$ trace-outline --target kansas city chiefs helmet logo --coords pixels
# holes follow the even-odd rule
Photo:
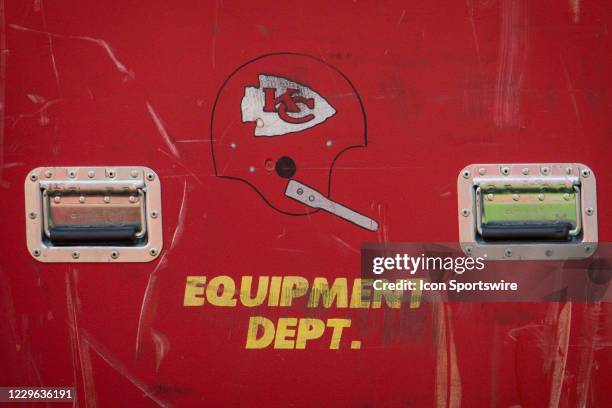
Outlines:
[[[278,136],[301,131],[317,125],[335,115],[336,111],[324,98],[312,89],[306,86],[281,77],[259,74],[259,87],[246,87],[241,103],[242,122],[256,122],[254,135],[266,137]]]

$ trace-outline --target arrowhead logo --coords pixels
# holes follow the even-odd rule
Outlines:
[[[302,131],[322,123],[334,115],[336,111],[324,98],[312,89],[306,86],[281,77],[259,74],[259,88],[253,87],[246,87],[241,103],[242,122],[256,122],[254,136],[273,137]]]

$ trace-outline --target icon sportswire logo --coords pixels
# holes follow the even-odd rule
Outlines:
[[[300,131],[310,128],[323,122],[335,115],[336,111],[324,98],[312,89],[306,86],[281,77],[261,74],[259,78],[259,87],[246,87],[241,103],[242,122],[256,122],[254,135],[267,137],[283,135]]]

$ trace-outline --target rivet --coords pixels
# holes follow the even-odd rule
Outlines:
[[[86,202],[85,201],[85,197],[84,196],[80,196],[79,198],[79,202],[82,203]]]
[[[37,248],[33,250],[32,253],[35,257],[37,257],[41,255],[41,250]]]
[[[521,172],[522,172],[523,175],[528,175],[529,173],[529,168],[523,168]]]
[[[157,256],[158,252],[159,251],[155,248],[151,248],[149,251],[150,255],[153,256]]]
[[[550,168],[546,166],[545,166],[540,169],[541,173],[541,174],[546,175],[548,175],[550,172]]]
[[[586,178],[589,177],[590,173],[590,170],[585,168],[586,169],[582,169],[581,173],[582,177]]]
[[[485,175],[486,173],[486,169],[484,168],[480,168],[478,172],[479,172],[480,175]]]
[[[506,248],[504,252],[506,257],[512,257],[513,251],[512,253],[512,249],[508,248]]]
[[[468,254],[471,254],[473,249],[471,248],[473,247],[466,247],[465,249]]]
[[[463,210],[462,208],[461,214],[465,217],[469,216],[470,212],[469,209],[465,208]]]
[[[136,169],[132,170],[130,174],[132,178],[137,178],[139,173],[138,170],[134,170]]]
[[[567,167],[566,170],[566,174],[570,175],[570,173],[571,175],[573,171],[572,167]]]
[[[76,176],[76,171],[72,170],[71,169],[68,173],[68,176],[71,178],[75,178]]]
[[[109,196],[105,196],[103,200],[105,204],[106,202],[107,204],[110,203],[110,199],[111,200]]]
[[[590,216],[593,215],[594,211],[594,209],[590,207],[586,209],[586,214]]]
[[[47,170],[45,171],[45,175],[47,178],[51,178],[53,174],[51,170]]]
[[[153,173],[149,172],[146,176],[147,180],[152,181],[155,179],[155,175]]]
[[[129,201],[132,203],[135,203],[136,201],[136,197],[132,195],[129,197]]]
[[[589,252],[591,251],[591,247],[589,246],[587,246],[583,249],[585,249],[585,252]]]
[[[151,211],[151,217],[153,218],[157,218],[159,216],[159,212],[155,210]]]
[[[111,178],[115,178],[116,174],[115,170],[109,170],[107,173],[108,177]]]
[[[257,118],[256,121],[256,127],[258,128],[262,128],[264,127],[264,123],[263,119],[259,118]]]
[[[78,251],[74,251],[73,253],[72,251],[72,258],[74,259],[78,259],[80,257],[80,253]]]
[[[313,202],[315,199],[314,195],[310,195],[308,198],[309,201]]]
[[[542,193],[538,194],[538,200],[540,201],[544,201],[545,197],[546,196]]]
[[[95,172],[93,170],[89,170],[87,174],[89,178],[94,178],[95,176]]]
[[[462,174],[465,179],[466,177],[466,179],[470,177],[470,172],[468,170],[464,170]]]
[[[37,215],[37,213],[33,211],[29,213],[28,216],[31,219],[36,219]]]
[[[38,176],[35,174],[31,174],[30,176],[30,180],[33,181],[34,181],[38,180]]]
[[[515,201],[519,201],[520,196],[518,195],[520,194],[513,194],[512,199]]]
[[[501,168],[501,172],[503,175],[507,175],[510,174],[510,168],[506,166],[505,166]]]
[[[300,195],[302,195],[304,191],[303,190],[302,188],[298,188],[297,190],[297,194]]]
[[[112,257],[110,258],[117,259],[119,256],[119,252],[117,251],[112,251],[110,255]]]
[[[553,253],[553,250],[549,249],[548,248],[545,252],[545,254],[547,257],[551,257]]]

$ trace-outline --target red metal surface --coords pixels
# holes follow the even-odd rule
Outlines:
[[[0,386],[77,386],[80,406],[289,406],[540,407],[611,406],[612,355],[611,351],[612,310],[609,304],[424,304],[414,309],[309,309],[299,302],[290,307],[183,307],[187,275],[229,275],[238,281],[243,276],[359,277],[359,246],[364,241],[453,241],[457,240],[456,175],[465,164],[481,162],[583,162],[598,175],[600,241],[612,240],[612,185],[610,177],[611,11],[608,1],[496,1],[350,2],[150,1],[39,1],[5,1],[2,9],[3,131],[0,137],[1,246],[0,271]],[[258,56],[283,50],[311,55],[336,67],[352,81],[362,98],[367,116],[369,146],[345,152],[333,167],[333,197],[377,219],[380,230],[374,234],[322,212],[305,217],[291,217],[272,210],[248,185],[215,177],[209,148],[211,110],[220,85],[236,67]],[[47,165],[140,165],[153,167],[162,180],[165,248],[159,260],[149,264],[41,264],[27,254],[24,231],[23,181],[31,168]],[[282,317],[352,318],[339,350],[329,350],[329,334],[300,350],[246,350],[247,321],[251,316]],[[301,153],[316,163],[319,151],[306,149]],[[351,350],[348,343],[361,339],[361,349]]]

